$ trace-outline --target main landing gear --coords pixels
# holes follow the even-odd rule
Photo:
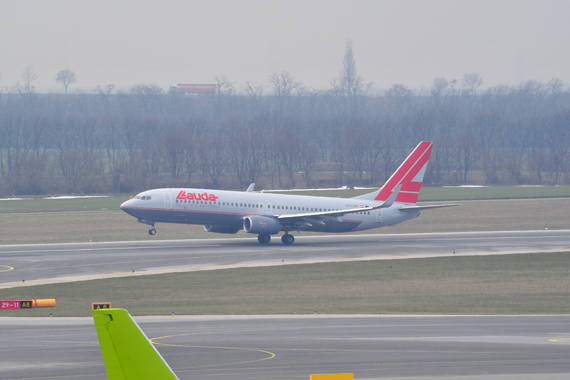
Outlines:
[[[282,237],[281,239],[283,244],[286,245],[292,245],[294,242],[294,236],[287,233],[285,233]]]
[[[271,236],[268,234],[260,234],[259,236],[258,234],[258,239],[259,243],[264,244],[268,244],[271,240]]]
[[[281,240],[284,245],[290,245],[294,243],[294,236],[287,233],[282,236]],[[260,234],[259,233],[258,238],[259,243],[264,244],[268,244],[271,240],[271,236],[268,234]]]
[[[148,232],[149,234],[150,235],[154,235],[156,234],[156,230],[155,228],[151,228],[151,230],[150,228]]]

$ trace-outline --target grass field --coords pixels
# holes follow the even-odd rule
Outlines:
[[[334,263],[222,270],[87,281],[74,283],[36,286],[0,290],[0,299],[57,298],[57,308],[2,311],[1,316],[66,316],[89,316],[91,302],[111,301],[114,307],[126,308],[134,315],[170,315],[173,311],[177,314],[307,314],[315,312],[333,314],[378,314],[570,314],[570,305],[568,301],[570,253],[542,253],[536,254],[439,258]]]

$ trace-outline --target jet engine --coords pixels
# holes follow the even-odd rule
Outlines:
[[[277,219],[269,217],[263,216],[248,216],[243,219],[243,228],[245,232],[255,234],[269,234],[267,235],[277,234],[281,229],[281,225]]]
[[[235,234],[240,230],[232,227],[216,225],[205,225],[203,226],[205,230],[205,231],[210,232],[216,233]]]

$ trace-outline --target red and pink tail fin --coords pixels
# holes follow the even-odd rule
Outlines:
[[[432,150],[433,142],[425,141],[421,141],[418,145],[400,166],[393,174],[381,189],[376,192],[360,196],[354,198],[366,199],[378,201],[386,201],[394,191],[398,185],[402,185],[395,201],[403,203],[416,203],[420,192],[428,161]]]

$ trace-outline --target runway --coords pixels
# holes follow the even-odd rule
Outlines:
[[[333,235],[323,236],[298,236],[293,246],[284,246],[276,239],[268,245],[260,245],[255,237],[244,239],[223,239],[129,242],[0,246],[0,289],[14,287],[50,283],[79,281],[105,277],[144,275],[159,273],[217,269],[236,267],[298,264],[320,262],[383,259],[398,259],[455,255],[500,254],[570,250],[570,230],[544,231],[487,232],[416,234]]]
[[[327,373],[354,373],[356,379],[427,379],[443,377],[447,379],[567,379],[570,375],[570,316],[333,316],[264,316],[140,317],[137,321],[181,379],[308,379],[310,374]],[[0,379],[106,379],[93,321],[89,318],[51,319],[0,318]]]

